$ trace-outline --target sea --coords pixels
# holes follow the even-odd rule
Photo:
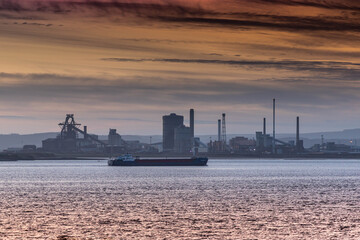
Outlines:
[[[208,166],[198,167],[110,167],[105,160],[24,161],[8,162],[0,162],[0,239],[174,239],[321,239],[360,239],[360,160],[299,160],[277,159],[273,160],[249,159],[209,159]]]

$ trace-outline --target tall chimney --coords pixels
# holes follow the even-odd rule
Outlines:
[[[276,153],[275,144],[275,97],[273,100],[273,134],[272,149],[272,153],[274,154]]]
[[[85,126],[83,127],[84,135],[84,139],[87,139],[87,126]]]
[[[218,123],[218,140],[220,143],[221,139],[221,121],[219,118]]]
[[[299,129],[299,115],[296,120],[296,145],[298,151],[299,149],[300,142]]]
[[[226,129],[226,121],[225,123],[226,119],[225,121],[226,114],[224,112],[222,115],[222,128],[221,132],[222,136],[222,146],[223,146],[222,150],[225,151],[226,151],[227,146],[226,142],[227,144]]]
[[[190,123],[191,135],[193,139],[194,137],[194,109],[190,109]]]
[[[264,118],[263,121],[263,135],[266,135],[266,118]]]

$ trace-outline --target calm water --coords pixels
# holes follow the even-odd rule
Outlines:
[[[108,167],[105,161],[37,161],[0,162],[0,239],[178,239],[360,239],[360,161],[352,160],[313,160],[210,160],[208,167]]]

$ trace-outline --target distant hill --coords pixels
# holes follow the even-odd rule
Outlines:
[[[50,132],[46,133],[42,133],[28,134],[24,135],[16,134],[0,135],[0,150],[2,150],[6,149],[10,147],[14,147],[18,148],[23,146],[24,145],[29,145],[29,144],[38,146],[39,148],[42,144],[42,140],[49,138],[53,138],[57,136],[58,134],[59,133]]]
[[[347,129],[342,131],[325,132],[307,133],[301,133],[300,137],[304,140],[305,147],[309,147],[317,143],[321,143],[321,137],[323,134],[325,142],[334,141],[332,142],[350,144],[349,140],[353,140],[353,144],[360,145],[360,129]],[[24,145],[33,144],[37,146],[37,147],[41,147],[42,141],[48,138],[54,138],[60,133],[50,132],[45,133],[40,133],[20,135],[21,134],[12,134],[0,135],[0,150],[3,150],[12,147],[20,148]],[[141,135],[122,135],[123,139],[130,141],[139,141],[145,143],[150,143],[150,136],[152,143],[162,142],[162,135],[143,136]],[[277,134],[277,138],[285,141],[294,140],[295,138],[295,132],[290,134]],[[211,137],[212,140],[217,140],[217,135],[200,135],[201,142],[208,143]],[[255,134],[228,134],[227,137],[228,140],[234,137],[239,136],[243,136],[251,139],[255,138]],[[99,135],[99,139],[103,140],[107,140],[107,135]]]
[[[302,134],[301,133],[302,137],[311,139],[320,138],[321,138],[321,135],[323,135],[325,139],[353,139],[360,138],[360,129],[348,129],[341,131],[328,132],[324,132],[308,133]]]

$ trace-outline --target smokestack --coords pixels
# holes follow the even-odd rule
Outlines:
[[[275,102],[276,104],[275,99],[274,97],[273,102],[273,136],[272,147],[272,151],[274,155],[276,153],[275,144]]]
[[[299,117],[298,115],[296,122],[296,146],[299,151],[300,140],[299,131]]]
[[[87,126],[85,126],[83,127],[84,135],[84,139],[87,139]]]
[[[263,121],[263,134],[266,135],[266,118],[264,118]]]
[[[190,126],[192,138],[194,138],[194,109],[190,109]]]
[[[219,118],[218,123],[218,140],[220,143],[221,139],[221,121]]]
[[[227,143],[226,132],[226,125],[225,118],[226,116],[224,112],[222,115],[222,132],[221,130],[222,135],[223,151],[225,151],[227,146],[226,143]]]

